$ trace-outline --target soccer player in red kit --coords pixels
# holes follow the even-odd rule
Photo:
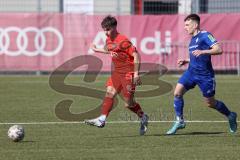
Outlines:
[[[91,125],[96,126],[101,128],[104,127],[106,119],[108,116],[113,106],[114,97],[119,93],[121,93],[125,102],[125,107],[129,109],[133,112],[137,114],[141,121],[140,124],[140,135],[144,135],[147,130],[148,121],[149,117],[143,112],[139,104],[135,102],[134,95],[136,85],[140,85],[141,83],[139,75],[139,55],[136,49],[128,39],[127,37],[121,34],[117,30],[117,20],[111,16],[107,16],[102,21],[101,25],[107,37],[106,44],[104,48],[98,48],[93,44],[91,47],[93,51],[111,55],[112,56],[112,60],[114,64],[114,70],[111,75],[111,77],[107,80],[106,85],[106,89],[107,89],[105,97],[102,104],[101,115],[94,119],[89,120],[85,120],[85,123]]]

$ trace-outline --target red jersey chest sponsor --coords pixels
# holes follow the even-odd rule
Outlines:
[[[109,38],[107,38],[106,43],[106,48],[108,51],[115,52],[113,58],[112,56],[112,60],[114,64],[115,71],[121,73],[133,72],[134,68],[134,59],[132,55],[132,54],[135,50],[135,48],[131,43],[125,36],[118,34],[116,38],[113,40],[112,40]]]

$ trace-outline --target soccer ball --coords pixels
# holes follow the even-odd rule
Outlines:
[[[20,125],[14,125],[10,127],[8,131],[8,136],[11,140],[15,142],[19,142],[19,141],[23,140],[24,136],[24,128]]]

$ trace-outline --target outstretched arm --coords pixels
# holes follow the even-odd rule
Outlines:
[[[112,51],[108,51],[104,48],[97,48],[95,44],[93,44],[92,43],[91,48],[94,52],[97,52],[105,54],[109,54],[113,57],[116,57],[117,55],[117,53]]]
[[[102,53],[105,54],[109,54],[109,53],[106,49],[102,48],[97,48],[95,44],[91,44],[91,46],[90,46],[93,51],[96,52]]]

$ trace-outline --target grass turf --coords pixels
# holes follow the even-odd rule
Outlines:
[[[55,105],[60,101],[66,99],[72,99],[74,102],[71,107],[71,111],[76,114],[91,109],[91,106],[96,106],[100,104],[102,100],[76,95],[68,95],[57,92],[50,88],[47,76],[0,76],[0,106],[1,110],[0,115],[0,159],[6,160],[25,159],[23,160],[58,159],[113,159],[115,160],[130,159],[208,159],[213,160],[218,159],[240,159],[239,153],[240,149],[239,143],[240,139],[239,133],[231,134],[228,131],[228,124],[224,122],[215,122],[187,123],[186,129],[179,131],[175,136],[166,136],[165,133],[171,125],[171,122],[161,123],[149,123],[149,130],[145,136],[138,136],[138,130],[139,124],[134,122],[122,123],[108,123],[105,128],[100,129],[85,125],[81,123],[39,124],[25,124],[26,137],[22,142],[16,143],[10,141],[7,137],[6,133],[11,124],[6,123],[41,122],[62,122],[55,114]],[[214,110],[205,107],[201,94],[198,88],[196,88],[185,95],[185,111],[186,119],[192,121],[222,121],[227,120]],[[172,104],[172,91],[163,95],[147,98],[136,98],[142,107],[150,116],[150,120],[155,121],[172,121],[174,116]],[[230,109],[235,111],[240,115],[239,108],[240,104],[238,100],[240,93],[240,77],[234,76],[217,76],[217,91],[216,98],[223,100]],[[113,110],[108,120],[115,122],[137,120],[136,116],[123,107],[123,103],[121,100],[119,105]],[[66,82],[76,85],[82,85],[98,89],[104,91],[104,84],[107,77],[103,75],[98,78],[96,82],[92,83],[83,83],[82,76],[71,76]],[[164,76],[161,78],[170,83],[174,86],[178,78],[174,76]],[[141,86],[138,90],[147,90],[152,86]]]

